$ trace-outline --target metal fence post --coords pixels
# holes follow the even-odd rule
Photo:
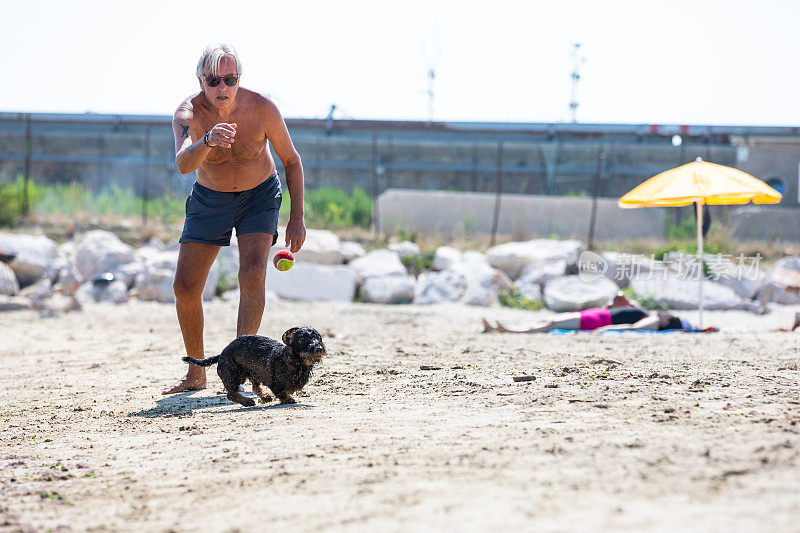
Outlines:
[[[496,237],[498,229],[501,199],[503,174],[503,142],[501,139],[498,143],[497,162],[496,185],[496,194],[490,246],[494,246],[496,242]]]
[[[150,150],[150,143],[151,127],[148,123],[145,128],[144,167],[144,173],[142,197],[142,224],[145,225],[147,221],[147,204],[149,192]]]
[[[593,182],[593,195],[590,219],[589,231],[587,249],[592,250],[593,248],[596,223],[597,205],[599,190],[599,183],[604,174],[605,158],[605,148],[602,144],[598,150],[596,170]]]
[[[376,237],[380,235],[380,221],[378,203],[379,186],[378,182],[377,163],[377,134],[373,132],[372,141],[372,178],[373,200],[373,225]]]
[[[29,195],[28,193],[31,168],[31,153],[32,149],[31,144],[31,115],[29,112],[26,116],[25,127],[25,149],[24,172],[22,198],[22,216],[26,216],[29,211]]]

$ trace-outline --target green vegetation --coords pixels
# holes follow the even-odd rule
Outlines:
[[[429,270],[433,270],[433,262],[434,252],[425,252],[418,256],[410,255],[401,257],[401,261],[411,275],[417,276],[424,271]]]
[[[355,187],[350,195],[338,188],[325,187],[317,189],[306,191],[304,197],[306,224],[312,227],[321,227],[330,229],[347,228],[356,226],[368,228],[372,221],[372,200],[363,189]],[[290,203],[288,199],[281,204],[281,220],[288,220],[290,209]]]
[[[55,185],[41,185],[31,181],[28,186],[29,213],[40,216],[59,215],[71,217],[82,214],[97,215],[110,215],[122,218],[136,218],[142,215],[142,198],[131,189],[113,185],[108,189],[96,194],[79,182]],[[305,192],[305,210],[307,226],[335,229],[353,227],[369,227],[372,221],[372,200],[363,189],[354,188],[351,194],[336,188],[322,188]],[[14,182],[0,184],[0,227],[12,227],[21,222],[24,181],[21,175]],[[165,194],[160,197],[147,200],[145,208],[148,219],[170,224],[180,222],[185,215],[185,198]],[[287,199],[281,206],[281,215],[284,221],[288,219],[290,203]]]
[[[49,185],[40,185],[31,181],[28,188],[29,212],[39,215],[60,215],[71,217],[81,214],[106,215],[113,215],[124,218],[142,216],[142,199],[131,190],[114,185],[108,190],[98,193],[94,193],[81,183],[74,182],[69,184]],[[22,212],[22,203],[24,182],[22,176],[18,176],[15,182],[0,185],[0,226],[12,226],[19,222]],[[184,216],[185,199],[177,199],[165,194],[158,198],[151,199],[146,202],[146,210],[148,218],[169,223],[177,222]]]
[[[501,305],[517,309],[524,309],[534,311],[538,311],[543,309],[545,304],[540,300],[529,300],[522,295],[518,288],[513,286],[506,290],[501,290],[498,294]]]

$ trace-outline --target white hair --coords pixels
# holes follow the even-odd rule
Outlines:
[[[214,44],[210,44],[205,48],[197,65],[196,74],[199,78],[204,77],[207,73],[218,76],[226,73],[220,72],[220,63],[223,58],[227,57],[235,60],[237,70],[236,75],[241,77],[242,71],[242,67],[241,62],[235,49],[230,45],[223,43],[218,43]]]

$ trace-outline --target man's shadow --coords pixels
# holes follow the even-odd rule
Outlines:
[[[194,397],[192,396],[201,391],[187,391],[179,393],[167,395],[156,401],[156,406],[151,408],[131,413],[127,416],[134,416],[146,418],[169,417],[185,415],[190,415],[193,411],[212,408],[227,405],[232,409],[217,411],[218,414],[247,411],[255,411],[300,408],[313,408],[313,405],[299,403],[293,404],[283,404],[277,403],[263,404],[259,403],[251,407],[244,407],[227,399],[225,395]],[[257,401],[257,397],[251,396]]]

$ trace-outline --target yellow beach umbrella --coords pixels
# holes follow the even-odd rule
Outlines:
[[[733,168],[704,161],[699,157],[697,160],[654,176],[624,195],[618,202],[620,208],[685,206],[697,204],[697,255],[700,262],[703,254],[702,220],[703,204],[714,205],[728,205],[745,204],[751,201],[761,204],[772,204],[779,203],[782,197],[780,193],[762,181],[744,172]],[[702,286],[702,268],[699,277],[700,286],[699,299],[700,326],[702,330],[703,293]]]

